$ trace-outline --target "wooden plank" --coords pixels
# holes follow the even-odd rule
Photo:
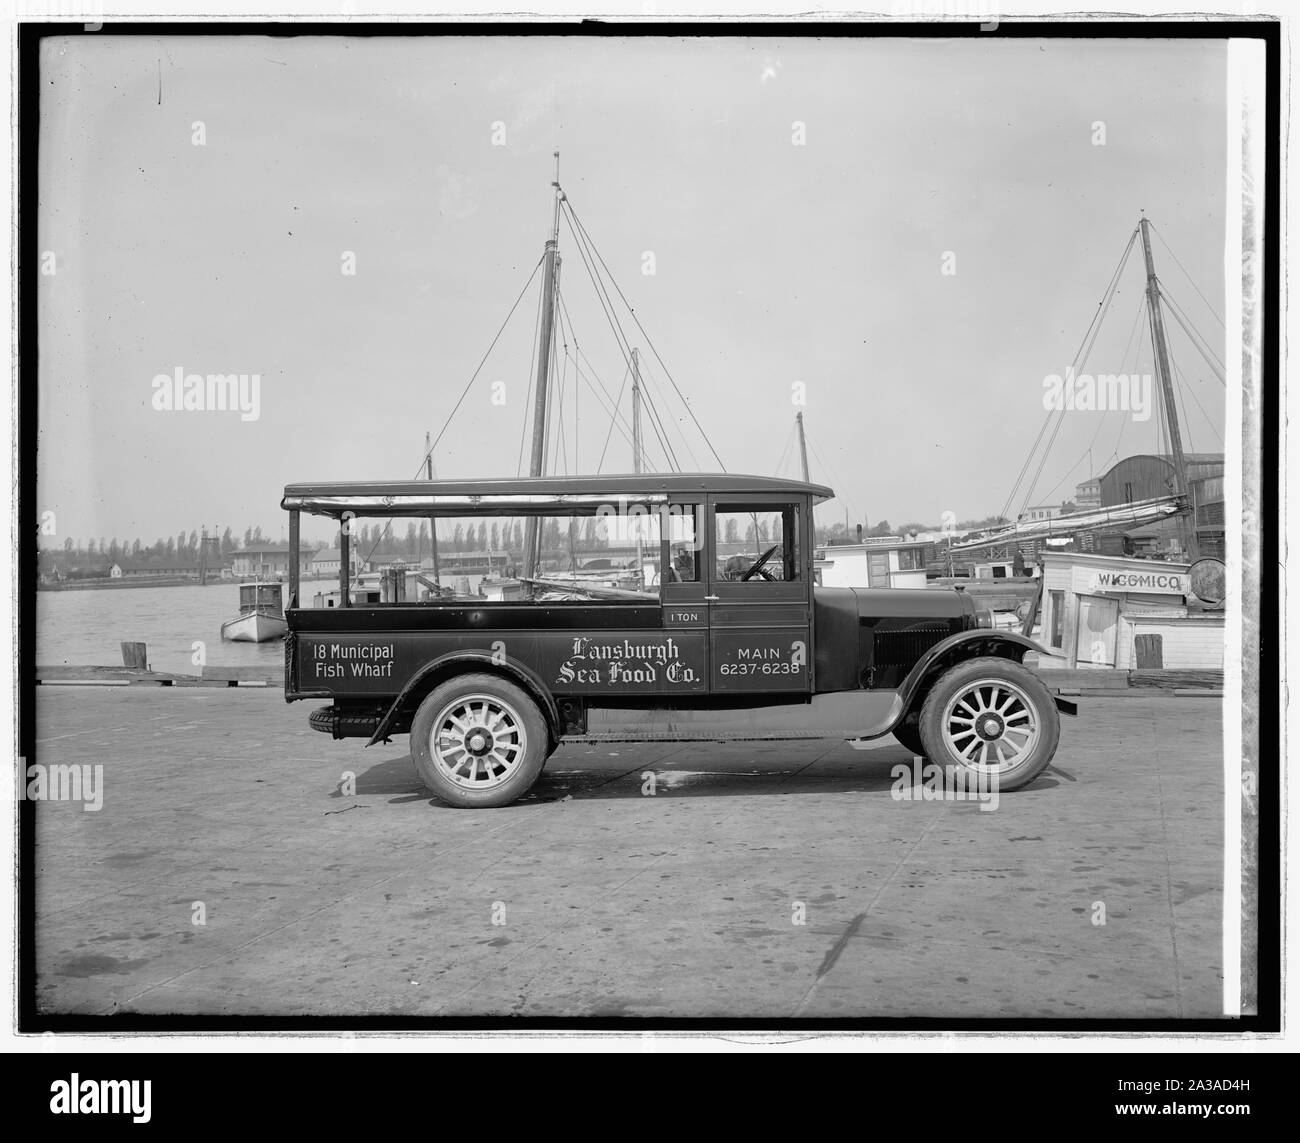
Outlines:
[[[198,685],[198,676],[173,674],[126,667],[62,664],[36,667],[36,682],[41,683],[108,683],[171,686]]]
[[[1169,669],[1159,670],[1135,669],[1129,672],[1129,682],[1131,686],[1140,688],[1183,689],[1203,688],[1222,689],[1224,682],[1224,674],[1222,670],[1205,669]]]
[[[1137,669],[1163,669],[1163,639],[1161,634],[1155,633],[1139,634],[1134,637],[1134,647]]]
[[[246,685],[283,686],[283,677],[281,672],[258,666],[211,666],[205,665],[202,669],[202,678],[205,683],[223,683],[228,686]]]
[[[121,641],[120,646],[123,666],[143,671],[148,669],[147,656],[147,646],[145,642],[127,641]]]
[[[1129,686],[1128,671],[1104,668],[1094,669],[1060,669],[1044,668],[1036,672],[1041,681],[1051,690],[1091,691],[1102,689],[1121,689]]]

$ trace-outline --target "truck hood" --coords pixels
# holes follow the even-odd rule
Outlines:
[[[975,617],[974,601],[964,592],[953,589],[861,588],[850,588],[855,598],[859,616],[875,619],[912,619],[920,621],[928,619],[949,619],[962,616]]]

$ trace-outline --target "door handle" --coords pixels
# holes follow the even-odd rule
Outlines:
[[[716,602],[720,601],[720,597],[713,595],[707,595],[703,598],[708,602]]]

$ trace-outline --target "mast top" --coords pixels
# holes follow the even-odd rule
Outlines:
[[[553,154],[555,163],[555,176],[551,184],[555,192],[555,199],[553,213],[553,221],[551,234],[548,245],[553,247],[558,245],[559,224],[560,216],[560,204],[564,196],[559,180],[559,162],[560,154],[557,149]]]

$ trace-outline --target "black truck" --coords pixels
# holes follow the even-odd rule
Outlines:
[[[312,727],[336,737],[366,737],[370,744],[409,733],[412,759],[423,782],[443,800],[457,806],[503,806],[527,792],[562,739],[590,734],[590,719],[665,727],[672,738],[707,736],[710,720],[777,733],[784,727],[863,740],[891,734],[916,755],[1009,791],[1031,782],[1054,757],[1061,713],[1076,713],[1021,664],[1027,652],[1042,650],[1020,632],[994,629],[961,589],[823,588],[815,582],[813,506],[834,494],[818,484],[735,474],[654,474],[288,485],[281,506],[289,512],[291,557],[285,650],[285,700],[327,700],[309,716]],[[340,535],[337,581],[314,591],[299,558],[301,514],[333,517]],[[390,550],[405,536],[407,546],[396,560]]]

